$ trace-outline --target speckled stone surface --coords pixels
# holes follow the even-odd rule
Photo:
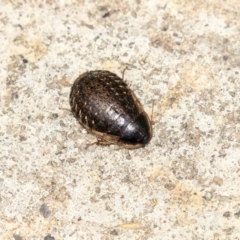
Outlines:
[[[14,1],[2,0],[0,15],[0,151],[0,239],[30,240],[125,239],[208,239],[240,239],[240,76],[240,4],[239,0],[219,1],[181,1],[177,0],[163,1],[144,0],[124,1],[38,1]],[[69,94],[71,85],[80,73],[98,69],[110,70],[120,76],[126,65],[130,68],[125,75],[126,80],[139,98],[147,113],[151,116],[153,100],[153,139],[145,148],[127,151],[113,146],[85,146],[97,140],[81,127],[69,112]]]

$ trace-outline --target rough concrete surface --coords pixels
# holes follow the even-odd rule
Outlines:
[[[190,1],[184,0],[156,1],[152,0],[112,1],[63,1],[22,1],[0,0],[0,106],[0,239],[30,240],[121,239],[197,239],[240,239],[240,40],[240,0],[200,0]],[[125,78],[140,100],[153,122],[153,140],[144,148],[133,150],[119,149],[115,146],[86,146],[96,140],[93,135],[86,133],[69,112],[69,94],[71,85],[80,74],[86,71],[100,69],[110,70],[120,76],[126,65],[129,69],[125,74]],[[154,100],[153,116],[151,104]]]

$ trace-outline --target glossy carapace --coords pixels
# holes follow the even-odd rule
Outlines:
[[[94,134],[97,138],[99,144],[116,144],[131,149],[143,147],[152,139],[152,127],[148,116],[144,110],[141,104],[131,89],[127,86],[126,82],[115,74],[108,71],[97,70],[87,72],[79,76],[75,81],[71,89],[70,96],[70,104],[72,113],[81,125],[90,133]]]

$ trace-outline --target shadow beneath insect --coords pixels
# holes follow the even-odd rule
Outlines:
[[[108,142],[103,140],[99,140],[97,141],[96,141],[92,143],[87,143],[85,147],[83,148],[86,150],[91,146],[95,145],[100,146],[106,146],[115,145],[115,147],[117,143],[115,142]],[[117,148],[113,149],[110,150],[115,151],[123,150],[125,151],[127,155],[126,159],[131,160],[132,158],[131,154],[130,153],[129,149],[128,149],[123,146],[117,146]]]

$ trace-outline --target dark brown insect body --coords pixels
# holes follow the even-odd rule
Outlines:
[[[151,140],[152,134],[152,127],[148,116],[137,98],[133,92],[122,79],[115,74],[108,71],[102,71],[100,70],[87,72],[79,76],[75,81],[71,89],[70,98],[70,104],[72,113],[83,127],[87,129],[87,131],[97,136],[99,144],[115,144],[129,148],[139,148],[144,146]]]

